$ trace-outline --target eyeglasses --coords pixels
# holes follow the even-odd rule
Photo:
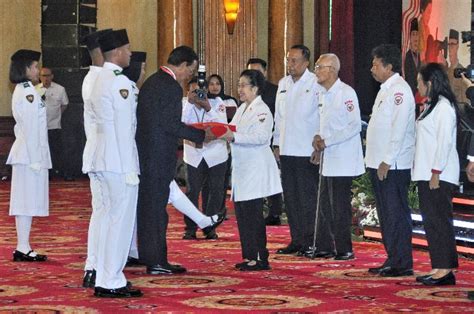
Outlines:
[[[333,67],[330,65],[315,65],[315,71],[321,70],[326,67]]]
[[[252,86],[252,84],[248,83],[238,83],[237,86],[239,88],[244,88],[246,86]]]

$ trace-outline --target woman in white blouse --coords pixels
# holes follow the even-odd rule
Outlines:
[[[46,108],[40,96],[34,87],[32,82],[37,82],[39,74],[38,63],[40,56],[39,52],[28,50],[19,50],[11,58],[10,75],[10,81],[16,85],[12,98],[12,112],[16,123],[14,129],[15,139],[6,163],[12,166],[12,173],[10,203],[10,215],[15,216],[17,236],[17,247],[13,254],[13,261],[17,262],[21,261],[38,262],[46,261],[46,255],[37,254],[30,246],[29,239],[33,216],[49,216],[49,200],[48,171],[51,167],[51,161],[48,143]]]
[[[273,117],[268,107],[263,101],[260,95],[263,90],[265,79],[261,72],[254,70],[244,70],[241,74],[238,86],[239,97],[242,103],[232,120],[231,124],[236,126],[236,133],[231,132],[229,128],[223,138],[231,143],[232,157],[232,196],[235,206],[235,210],[241,242],[243,262],[236,264],[236,268],[246,271],[270,270],[268,259],[269,254],[266,246],[266,228],[262,210],[263,206],[263,198],[272,195],[282,192],[278,167],[270,146],[270,141],[272,137]]]
[[[432,271],[425,275],[417,277],[416,280],[426,285],[455,285],[455,277],[453,271],[458,265],[455,238],[453,224],[452,193],[458,183],[460,167],[456,147],[457,115],[456,98],[451,89],[448,78],[442,65],[435,63],[429,63],[420,69],[418,76],[418,90],[421,95],[427,97],[427,105],[416,122],[416,140],[414,165],[412,169],[412,180],[417,182],[420,202],[420,207],[430,255]]]

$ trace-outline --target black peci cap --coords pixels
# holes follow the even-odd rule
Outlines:
[[[143,63],[146,62],[146,58],[147,54],[146,52],[138,51],[132,51],[132,53],[130,61]]]
[[[455,39],[459,41],[459,32],[457,30],[451,29],[450,28],[449,35],[449,39]]]
[[[137,83],[138,80],[140,76],[142,67],[142,62],[132,61],[131,60],[129,66],[122,71],[122,73],[126,76],[132,81],[136,83]]]
[[[103,29],[105,30],[100,30],[89,34],[83,37],[82,39],[82,43],[86,45],[89,51],[94,49],[99,48],[99,46],[98,39],[105,34],[112,31],[112,29]]]
[[[411,21],[410,26],[410,32],[414,31],[418,31],[419,30],[418,27],[418,20],[415,18],[414,17]]]
[[[11,56],[11,61],[27,60],[38,61],[39,61],[41,54],[40,52],[31,50],[21,49],[17,51]]]
[[[106,33],[99,37],[98,42],[100,47],[103,52],[106,52],[123,46],[129,43],[129,41],[126,29],[122,29],[118,30],[114,30]]]

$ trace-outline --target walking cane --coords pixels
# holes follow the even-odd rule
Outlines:
[[[320,152],[319,178],[318,182],[317,201],[314,229],[313,242],[312,246],[311,246],[309,251],[304,255],[309,258],[314,259],[317,251],[316,242],[317,239],[318,225],[320,206],[321,187],[322,185],[322,174],[323,164],[324,150]]]

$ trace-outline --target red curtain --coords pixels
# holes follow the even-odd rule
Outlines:
[[[340,76],[341,80],[353,87],[354,87],[354,44],[353,3],[354,0],[332,0],[332,37],[330,41],[330,52],[334,53],[339,57],[341,64]]]

